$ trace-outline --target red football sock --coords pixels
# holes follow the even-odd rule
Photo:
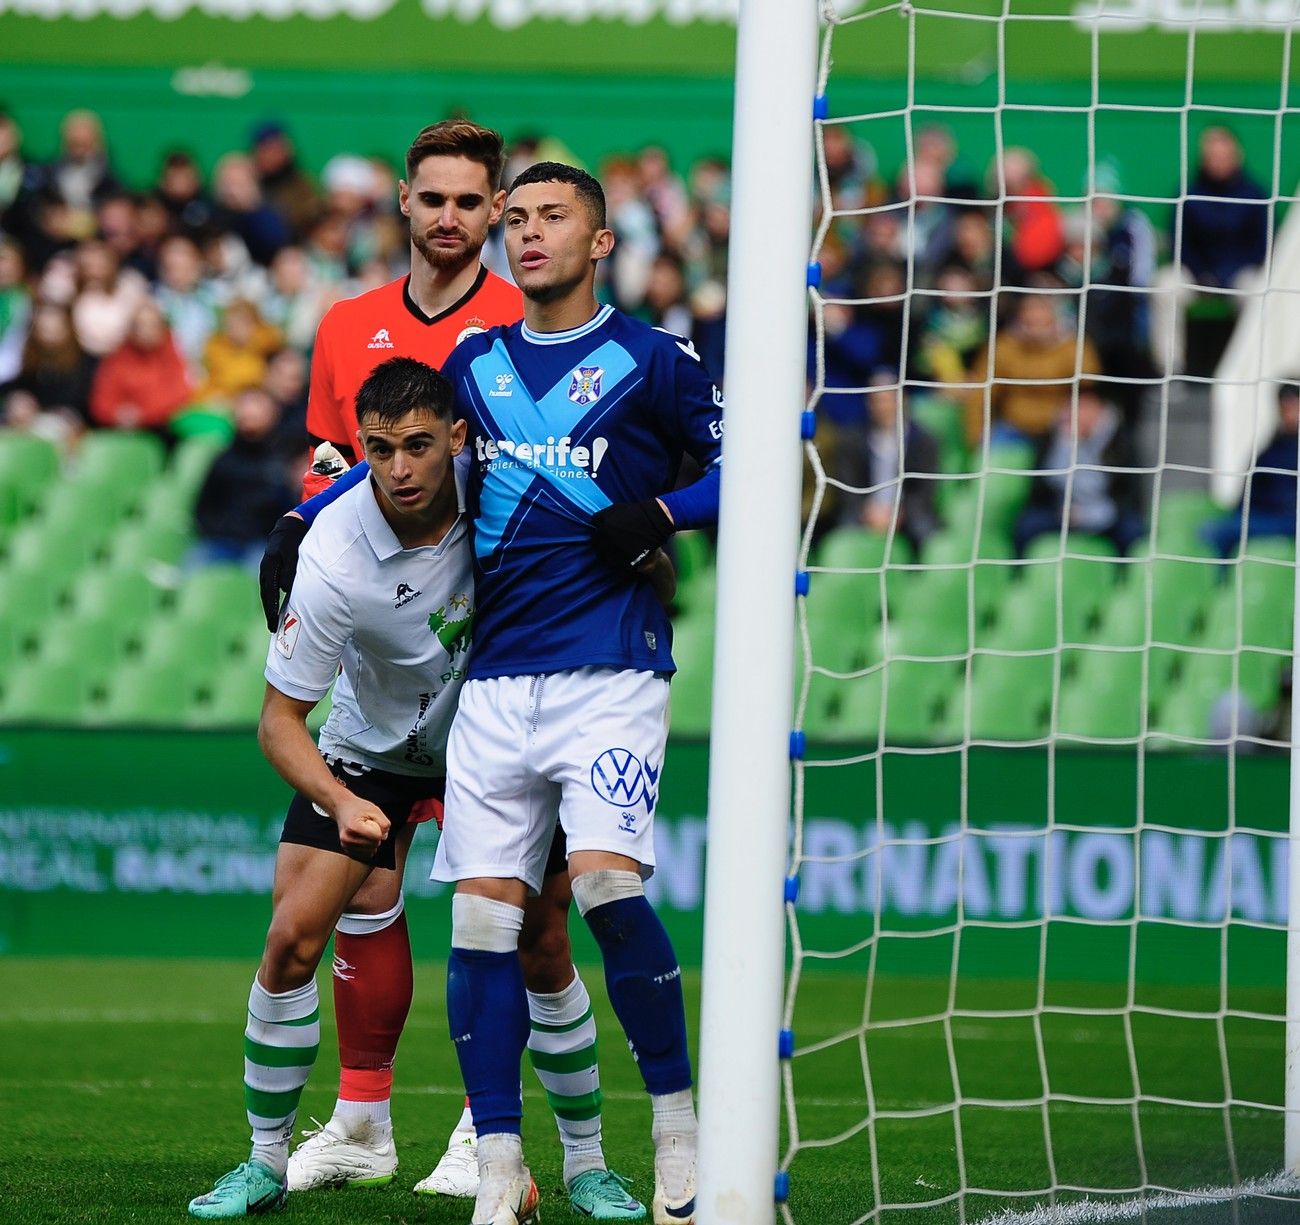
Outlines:
[[[341,1067],[339,1098],[350,1101],[384,1101],[391,1095],[392,1069],[399,1039],[412,1002],[413,980],[408,928],[404,911],[384,928],[361,935],[338,929],[335,935],[334,999]],[[347,926],[352,916],[345,916],[339,927]]]

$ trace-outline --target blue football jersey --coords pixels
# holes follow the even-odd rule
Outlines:
[[[471,454],[466,504],[475,527],[476,641],[469,675],[475,677],[522,675],[597,665],[671,673],[671,627],[648,582],[617,575],[598,559],[593,545],[592,516],[607,505],[657,497],[672,489],[685,451],[708,473],[720,462],[723,400],[689,343],[605,306],[584,326],[560,333],[534,333],[521,323],[472,336],[454,350],[443,370],[455,388],[457,409],[468,421],[466,450]]]

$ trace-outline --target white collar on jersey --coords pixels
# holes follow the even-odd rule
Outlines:
[[[377,499],[378,495],[371,481],[367,479],[357,488],[359,492],[357,511],[361,527],[378,561],[384,561],[403,551],[403,547],[380,509]],[[456,484],[458,509],[458,515],[464,517],[466,482],[469,466],[469,452],[465,449],[453,462],[453,473]],[[421,546],[439,551],[444,548],[454,529],[455,524],[438,546]]]
[[[578,327],[564,331],[551,333],[539,333],[532,330],[525,323],[521,325],[521,335],[528,342],[541,345],[553,345],[568,342],[582,337],[599,328],[612,315],[614,308],[611,304],[601,307],[593,318]]]

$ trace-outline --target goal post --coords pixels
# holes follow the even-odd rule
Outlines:
[[[1300,162],[1292,86],[1295,3],[1164,6],[1048,0],[825,0],[821,5],[740,0],[722,515],[719,551],[700,1059],[699,1222],[747,1225],[1072,1225],[1226,1204],[1215,1220],[1243,1220],[1247,1199],[1284,1214],[1300,1210],[1300,920],[1289,900],[1300,897],[1300,712],[1286,706],[1299,627],[1294,523],[1233,543],[1220,491],[1239,482],[1247,499],[1290,469],[1258,458],[1271,436],[1271,411],[1233,420],[1233,458],[1215,448],[1215,393],[1238,385],[1240,403],[1283,406],[1279,383],[1300,377],[1284,345],[1261,346],[1257,316],[1281,328],[1299,304],[1283,266]],[[1260,184],[1271,237],[1258,276],[1194,290],[1181,275],[1185,209],[1208,199],[1194,181],[1209,129],[1229,130]],[[1068,369],[998,369],[1003,330],[1014,340],[1068,348]],[[1015,421],[1002,408],[1006,391],[1053,390],[1047,412]],[[1206,354],[1241,319],[1228,375]],[[913,425],[934,445],[930,466],[910,465]],[[1132,280],[1103,261],[1127,240]],[[1194,296],[1183,365],[1174,325]]]
[[[813,155],[812,116],[816,75],[817,8],[813,0],[741,0],[738,22],[726,350],[726,415],[717,570],[717,617],[708,805],[708,846],[701,1004],[698,1222],[702,1225],[766,1225],[773,1220],[779,1101],[777,1053],[784,959],[782,885],[788,849],[790,718],[794,653],[794,603],[807,316],[806,274],[811,224]]]

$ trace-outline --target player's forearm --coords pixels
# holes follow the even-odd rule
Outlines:
[[[719,514],[721,469],[720,464],[714,463],[701,479],[683,488],[661,496],[659,500],[671,518],[674,530],[711,527],[717,524]]]
[[[270,696],[264,705],[258,729],[258,742],[267,760],[290,787],[327,812],[332,814],[342,786],[330,771],[306,727],[306,715],[311,707],[306,703],[295,703],[279,694],[280,702]]]

